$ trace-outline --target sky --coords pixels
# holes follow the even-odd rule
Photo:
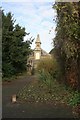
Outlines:
[[[2,10],[3,8],[5,13],[11,12],[13,14],[13,18],[16,19],[15,25],[16,24],[20,23],[19,24],[19,25],[26,28],[26,32],[29,33],[30,33],[30,35],[25,37],[24,40],[26,40],[30,37],[33,36],[31,37],[35,38],[34,42],[32,43],[31,48],[34,49],[35,47],[35,41],[38,33],[40,35],[40,39],[42,44],[41,45],[42,49],[43,49],[48,52],[53,48],[53,43],[52,45],[53,40],[52,40],[55,36],[55,30],[56,24],[53,20],[56,16],[56,11],[53,9],[52,8],[53,3],[52,0],[49,1],[51,2],[47,2],[50,0],[36,0],[38,1],[34,0],[28,0],[30,1],[26,0],[27,1],[23,0],[23,2],[21,2],[18,0],[17,1],[16,3],[16,0],[11,0],[14,2],[10,2],[9,0],[3,0],[2,5]]]

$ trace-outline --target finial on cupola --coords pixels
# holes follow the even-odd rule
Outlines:
[[[37,38],[35,42],[36,43],[40,43],[41,45],[40,37],[38,33]]]

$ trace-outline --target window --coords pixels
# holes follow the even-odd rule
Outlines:
[[[40,59],[40,53],[36,53],[36,59]]]

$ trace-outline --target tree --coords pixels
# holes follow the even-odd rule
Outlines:
[[[3,35],[2,42],[2,53],[3,51],[2,59],[3,63],[2,64],[3,77],[9,77],[25,70],[26,70],[26,65],[28,56],[31,52],[30,44],[32,43],[32,39],[28,40],[25,43],[24,41],[24,37],[27,33],[25,32],[25,28],[24,28],[17,24],[18,25],[14,25],[15,21],[13,18],[12,14],[9,11],[9,13],[5,15],[3,11],[2,12],[2,37]]]
[[[13,28],[14,23],[14,19],[13,21],[11,13],[8,13],[6,16],[2,10],[2,54],[3,52],[2,57],[2,62],[3,60],[2,65],[3,76],[8,76],[13,74],[13,68],[12,63],[10,57],[10,53],[11,55],[10,50],[10,45],[12,44],[13,32],[14,26]]]

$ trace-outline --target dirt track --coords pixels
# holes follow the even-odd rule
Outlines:
[[[28,84],[34,80],[35,80],[35,76],[26,76],[23,78],[21,78],[12,82],[8,84],[4,84],[2,90],[2,96],[3,94],[2,99],[2,118],[73,118],[72,111],[72,109],[70,107],[61,105],[56,106],[56,105],[53,106],[49,104],[39,103],[22,103],[18,102],[14,104],[12,103],[11,102],[11,97],[12,95],[17,93],[19,90],[25,86],[25,84]]]

